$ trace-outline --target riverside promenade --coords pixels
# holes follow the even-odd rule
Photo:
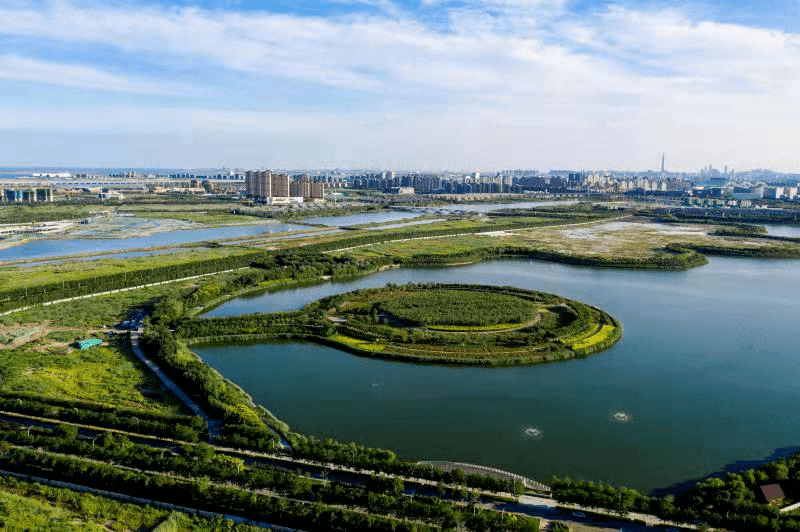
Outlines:
[[[547,493],[551,493],[551,488],[544,484],[529,478],[513,473],[486,466],[464,463],[445,461],[420,461],[419,464],[424,465],[429,465],[445,471],[452,471],[459,468],[467,474],[471,473],[491,476],[493,477],[522,483],[525,488]]]

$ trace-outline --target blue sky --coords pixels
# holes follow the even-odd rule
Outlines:
[[[217,0],[164,2],[84,0],[0,1],[0,165],[215,167],[362,167],[405,169],[597,168],[654,169],[666,151],[668,168],[691,170],[707,165],[800,171],[797,128],[800,111],[800,0],[775,0],[766,9],[754,2],[675,2],[652,0],[369,0],[289,1]]]

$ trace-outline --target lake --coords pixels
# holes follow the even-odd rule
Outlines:
[[[708,265],[681,273],[586,268],[528,260],[502,260],[454,268],[389,270],[347,282],[328,283],[235,299],[207,313],[212,316],[295,309],[326,295],[393,282],[455,282],[506,285],[555,293],[596,305],[622,320],[624,338],[609,351],[582,359],[537,366],[505,368],[474,368],[419,365],[364,358],[312,343],[293,342],[197,347],[199,355],[299,432],[393,449],[406,459],[444,459],[492,465],[545,481],[553,474],[612,482],[646,490],[664,487],[715,472],[741,460],[761,460],[780,450],[800,444],[800,359],[797,348],[800,301],[800,261],[712,258]],[[541,431],[541,438],[528,437],[525,430],[534,427]],[[621,424],[613,415],[623,411],[631,419]]]

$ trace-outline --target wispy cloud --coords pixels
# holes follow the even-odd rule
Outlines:
[[[143,80],[107,72],[85,65],[45,61],[25,57],[15,54],[0,54],[0,79],[24,81],[63,86],[108,91],[171,95],[188,94],[196,91],[185,86],[169,83],[164,83],[158,80]]]

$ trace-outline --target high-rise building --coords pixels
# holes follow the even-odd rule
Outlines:
[[[286,174],[279,174],[265,169],[265,171],[247,171],[245,175],[245,186],[247,196],[255,198],[289,197],[289,176]]]
[[[323,199],[325,190],[325,184],[320,182],[311,183],[310,190],[310,198],[315,199]]]
[[[290,196],[290,186],[289,188],[290,179],[287,174],[272,174],[271,185],[271,192],[269,197],[280,197],[285,198]]]
[[[245,187],[247,196],[255,198],[265,198],[270,196],[272,172],[267,170],[268,171],[247,171],[245,175]]]

